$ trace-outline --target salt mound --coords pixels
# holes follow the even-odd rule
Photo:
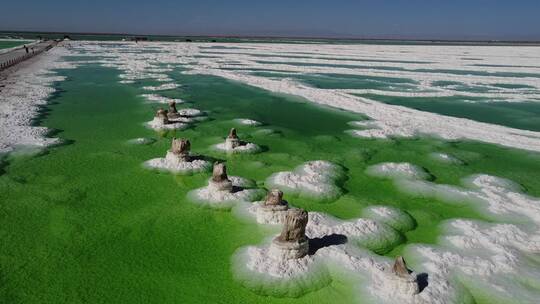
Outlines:
[[[255,182],[236,176],[229,176],[228,178],[232,183],[233,191],[220,191],[216,189],[209,184],[208,186],[189,191],[188,196],[192,201],[201,205],[216,209],[229,209],[239,202],[249,202],[254,201],[259,198],[264,194],[264,191],[259,189],[246,189],[255,186]]]
[[[188,127],[187,121],[185,122],[176,122],[172,120],[168,123],[164,124],[162,120],[158,118],[154,118],[153,120],[146,123],[145,125],[150,128],[158,131],[161,130],[180,130],[184,129]]]
[[[401,232],[406,232],[412,230],[416,227],[416,223],[414,219],[406,212],[400,209],[395,208],[387,206],[369,206],[363,210],[363,215],[368,218],[386,224],[391,227]]]
[[[339,166],[327,161],[318,160],[307,162],[297,167],[292,171],[279,172],[271,175],[265,182],[270,187],[279,189],[286,193],[288,193],[319,200],[335,200],[343,193],[337,184],[345,175],[343,169]]]
[[[259,246],[261,247],[252,246],[244,247],[237,250],[232,257],[232,269],[234,278],[247,288],[259,294],[277,297],[298,297],[305,294],[319,289],[329,284],[331,279],[325,266],[319,261],[309,255],[299,259],[274,259],[269,252],[269,245]]]
[[[226,143],[221,143],[214,146],[215,149],[221,151],[229,153],[255,153],[260,151],[260,147],[258,145],[251,143],[246,143],[243,145],[238,146],[233,148],[227,146]]]
[[[258,126],[262,125],[262,123],[255,120],[250,119],[246,119],[238,118],[239,119],[234,119],[233,121],[239,124],[243,125],[254,126]]]
[[[423,169],[409,163],[398,163],[389,162],[385,163],[382,163],[368,167],[366,173],[373,176],[384,178],[393,178],[416,179],[425,179],[429,177],[429,174]]]
[[[196,159],[188,161],[181,161],[173,160],[168,157],[163,158],[156,158],[146,161],[144,164],[146,167],[160,170],[169,171],[174,173],[183,174],[190,174],[198,172],[208,171],[211,167],[211,163],[207,161],[200,159]]]

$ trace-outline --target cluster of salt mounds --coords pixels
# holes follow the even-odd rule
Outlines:
[[[172,141],[171,149],[167,151],[165,158],[157,158],[149,160],[144,163],[146,167],[183,174],[189,174],[209,170],[211,166],[210,162],[199,158],[190,154],[191,143],[186,139],[177,139],[173,138]]]
[[[250,119],[240,118],[236,119],[233,120],[233,121],[238,124],[242,125],[253,126],[258,126],[262,125],[262,123],[258,121]]]
[[[217,150],[229,153],[255,153],[260,151],[260,147],[257,145],[252,143],[241,141],[238,136],[235,128],[232,128],[229,133],[229,134],[224,142],[216,145],[213,147]]]
[[[250,189],[256,186],[254,182],[240,177],[227,175],[226,168],[223,163],[215,163],[213,169],[212,178],[210,178],[206,187],[199,188],[189,192],[188,197],[194,202],[201,205],[216,209],[222,209],[226,210],[232,208],[236,203],[243,202],[249,202],[258,199],[265,192],[258,189]]]
[[[246,214],[256,218],[258,222],[274,224],[276,219],[283,225],[282,233],[271,241],[258,246],[246,246],[236,251],[232,259],[234,277],[245,286],[257,293],[280,297],[297,297],[325,286],[331,281],[331,276],[347,271],[351,277],[358,278],[358,284],[362,289],[362,299],[374,303],[461,303],[462,293],[456,289],[443,277],[430,279],[428,286],[420,280],[427,275],[410,272],[401,257],[392,265],[388,258],[378,256],[362,249],[356,248],[346,243],[365,233],[367,238],[388,240],[387,234],[393,228],[377,229],[373,230],[373,222],[359,220],[341,221],[320,213],[306,214],[295,220],[290,219],[306,212],[292,208],[283,216],[283,208],[288,208],[287,203],[282,201],[280,192],[273,190],[264,202],[258,202],[253,205],[243,204],[234,208],[247,208]],[[396,209],[389,208],[382,218],[394,223],[403,222],[403,213]],[[260,218],[257,210],[268,206],[283,207],[273,210],[281,216]],[[301,250],[307,241],[308,247]],[[375,223],[379,226],[386,226],[381,223]],[[286,236],[289,240],[283,241]]]
[[[204,113],[197,109],[191,109],[191,108],[176,110],[176,103],[173,101],[169,101],[169,109],[165,110],[161,108],[157,111],[152,121],[146,123],[146,126],[155,130],[165,130],[184,129],[188,127],[190,122],[191,123],[205,120]]]
[[[279,172],[272,175],[266,180],[266,184],[272,188],[277,188],[287,193],[323,201],[336,200],[343,192],[337,184],[345,177],[344,170],[339,166],[327,161],[318,160],[307,162],[297,167],[293,171]]]
[[[75,68],[75,64],[60,60],[62,56],[68,55],[70,51],[60,45],[39,56],[39,60],[22,64],[19,69],[0,82],[3,87],[0,96],[0,154],[12,151],[18,146],[35,146],[42,147],[60,142],[55,138],[46,138],[49,131],[46,127],[32,126],[33,119],[39,114],[40,107],[47,105],[47,100],[54,91],[53,83],[62,81],[66,78],[55,74],[52,69],[62,69]]]
[[[540,293],[537,288],[540,284],[540,266],[529,258],[540,253],[540,199],[526,195],[520,186],[506,179],[483,174],[473,175],[463,180],[464,187],[451,185],[435,184],[412,174],[407,177],[402,175],[386,176],[392,178],[401,190],[412,195],[436,198],[452,204],[470,204],[488,217],[505,223],[487,223],[479,221],[460,219],[450,220],[443,224],[443,234],[439,239],[439,245],[409,245],[406,249],[407,255],[413,257],[419,266],[430,273],[430,283],[432,278],[444,278],[450,282],[449,287],[468,290],[475,298],[490,299],[494,302],[509,303],[537,303]],[[385,163],[368,168],[368,172],[379,172]],[[423,170],[408,163],[417,171]]]

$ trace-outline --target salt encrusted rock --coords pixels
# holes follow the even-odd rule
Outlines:
[[[232,128],[229,133],[229,134],[226,139],[225,144],[225,148],[228,150],[233,150],[241,144],[239,137],[237,136],[237,132],[235,128]]]
[[[189,153],[191,146],[190,141],[187,139],[183,139],[185,138],[179,139],[173,138],[172,140],[171,149],[167,152],[166,159],[173,162],[186,162],[190,160],[190,156]]]
[[[416,274],[408,269],[406,265],[405,261],[402,256],[397,256],[393,266],[391,270],[396,287],[397,291],[401,294],[410,295],[414,295],[419,293],[419,287]]]
[[[153,120],[147,123],[147,127],[148,126],[153,129],[157,130],[170,129],[181,129],[187,127],[187,124],[183,123],[189,121],[178,121],[176,120],[174,121],[169,118],[168,111],[163,109],[164,108],[160,108],[156,113]]]
[[[174,101],[170,101],[169,103],[169,107],[168,111],[167,116],[169,119],[176,119],[180,117],[180,115],[178,112],[176,108],[176,102]]]
[[[308,222],[308,212],[302,209],[291,209],[287,211],[281,234],[272,240],[272,243],[269,249],[269,255],[278,260],[283,259],[298,259],[308,255],[309,247],[308,239],[305,234],[305,230]]]
[[[240,140],[238,136],[235,128],[232,128],[229,133],[224,143],[221,143],[214,146],[215,149],[229,153],[254,153],[259,151],[261,149],[256,144],[245,142]]]
[[[164,108],[160,108],[156,113],[154,120],[156,120],[157,119],[160,123],[164,125],[169,123],[168,116],[168,111],[163,109]]]
[[[277,189],[272,189],[267,195],[265,201],[261,204],[257,205],[256,213],[257,221],[258,223],[273,224],[279,224],[284,222],[289,208],[287,201],[283,200],[283,192]]]
[[[216,162],[213,167],[212,177],[209,182],[208,188],[217,191],[221,191],[232,192],[233,188],[232,182],[228,178],[225,164]]]
[[[184,173],[182,174],[205,171],[210,168],[210,162],[190,156],[190,149],[191,145],[189,139],[180,139],[172,138],[171,149],[168,150],[165,158],[154,158],[144,163],[148,167],[157,169],[170,171],[176,173]]]

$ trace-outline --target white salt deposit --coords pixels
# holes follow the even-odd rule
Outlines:
[[[188,193],[188,197],[194,202],[207,207],[218,209],[229,209],[239,202],[251,202],[261,197],[264,193],[264,191],[257,189],[247,189],[255,186],[254,182],[240,177],[232,176],[228,176],[233,185],[233,191],[220,191],[210,186],[210,179],[208,186],[193,190]]]
[[[179,85],[175,83],[165,83],[158,86],[144,86],[143,88],[144,90],[153,91],[159,91],[175,89],[175,88],[179,87]]]
[[[258,126],[262,125],[262,123],[255,120],[249,119],[240,118],[232,120],[237,123],[242,125],[253,126]]]
[[[373,176],[385,178],[395,178],[424,179],[430,176],[425,171],[425,170],[409,163],[396,163],[388,162],[371,166],[367,168],[366,173]]]
[[[450,164],[454,164],[459,165],[463,164],[463,161],[451,155],[444,153],[440,153],[434,152],[436,153],[431,153],[429,156],[434,159],[444,163]]]
[[[198,172],[208,171],[212,167],[211,163],[205,160],[192,156],[190,160],[186,161],[181,160],[169,151],[165,158],[156,158],[146,161],[144,164],[146,167],[160,170],[167,171],[179,174],[190,174]]]
[[[182,122],[171,121],[165,125],[161,119],[156,117],[151,121],[145,123],[146,126],[150,128],[158,131],[161,130],[173,130],[177,129],[179,130],[187,128],[189,126],[187,123],[192,121],[189,120]]]
[[[143,97],[150,102],[155,103],[160,103],[167,104],[172,101],[173,101],[177,104],[180,104],[186,102],[181,99],[177,98],[169,98],[161,95],[155,94],[142,94],[141,96]]]
[[[520,186],[508,180],[484,174],[474,175],[463,180],[464,187],[438,184],[420,179],[415,175],[386,174],[388,178],[394,179],[398,187],[409,194],[427,197],[434,197],[446,202],[453,203],[470,204],[486,216],[505,223],[487,223],[479,221],[460,219],[449,220],[443,226],[443,234],[439,240],[440,245],[409,245],[406,251],[408,256],[414,256],[419,265],[429,273],[430,283],[433,275],[446,278],[452,288],[459,289],[462,283],[476,296],[506,303],[535,303],[540,294],[535,288],[540,285],[540,266],[530,262],[528,256],[540,253],[540,199],[526,195]]]
[[[260,151],[260,147],[256,144],[247,142],[235,147],[232,147],[224,142],[214,145],[214,147],[216,150],[225,152],[230,153],[255,153]]]
[[[151,138],[136,138],[126,141],[130,144],[143,145],[147,145],[151,144],[155,142],[155,139]]]
[[[272,188],[277,188],[286,193],[307,197],[319,200],[333,200],[340,196],[342,192],[340,188],[337,184],[344,176],[343,169],[339,166],[327,161],[319,160],[307,162],[297,167],[292,171],[279,172],[271,175],[266,181],[267,185]]]
[[[46,105],[50,96],[55,90],[52,86],[55,82],[60,82],[66,79],[56,74],[52,69],[66,69],[76,67],[73,63],[62,60],[63,56],[69,55],[70,51],[61,44],[31,60],[20,64],[15,72],[9,74],[7,78],[0,80],[0,85],[3,85],[0,96],[0,153],[11,152],[19,146],[33,146],[42,147],[60,142],[57,138],[46,137],[49,131],[46,127],[31,126],[33,121],[38,115],[40,108]]]
[[[405,232],[413,229],[416,227],[416,223],[414,219],[407,213],[400,209],[387,206],[372,205],[368,207],[363,210],[363,216],[376,221],[386,224],[391,227],[401,232]]]

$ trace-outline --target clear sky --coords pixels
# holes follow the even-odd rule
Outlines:
[[[369,1],[359,0],[270,0],[266,1],[250,0],[152,0],[148,1],[132,0],[18,0],[1,2],[0,7],[0,30],[29,30],[71,32],[129,33],[138,34],[269,36],[289,36],[375,38],[471,39],[489,39],[540,40],[540,0],[373,0]]]

